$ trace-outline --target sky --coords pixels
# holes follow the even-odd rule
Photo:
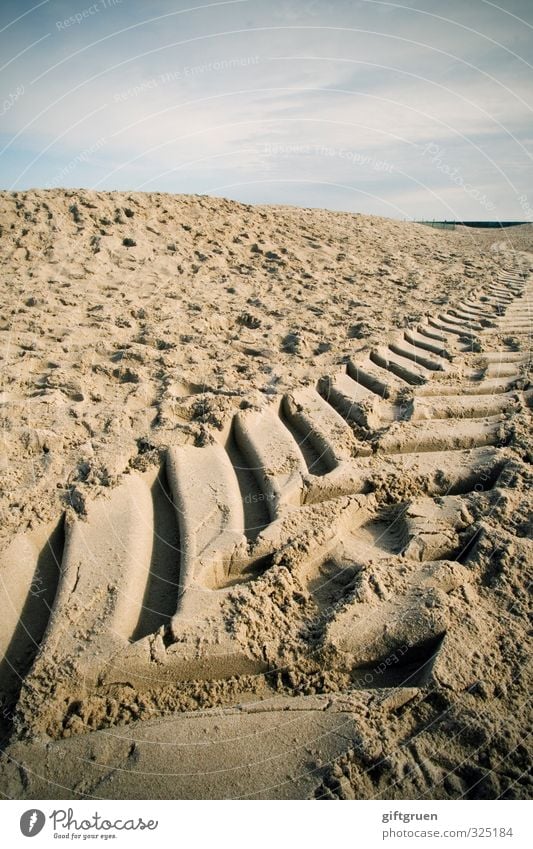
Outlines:
[[[162,0],[0,0],[0,188],[8,189],[75,187],[103,190],[159,191],[224,196],[248,203],[288,204],[381,215],[400,219],[533,220],[533,3],[529,0],[405,0],[401,3],[378,0]]]

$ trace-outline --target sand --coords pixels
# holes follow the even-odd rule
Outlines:
[[[530,798],[528,747],[527,590],[531,570],[530,367],[533,226],[495,232],[459,228],[453,232],[367,216],[283,207],[256,207],[205,197],[52,190],[0,194],[2,317],[0,596],[0,684],[3,744],[0,792],[14,798]]]

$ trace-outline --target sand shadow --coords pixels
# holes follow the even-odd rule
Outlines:
[[[162,626],[167,624],[176,611],[178,602],[180,565],[181,554],[178,522],[164,467],[163,466],[151,489],[154,513],[154,529],[153,544],[150,565],[140,616],[130,640],[135,641],[155,632]]]
[[[2,704],[0,715],[0,734],[3,740],[11,728],[14,707],[18,699],[25,677],[30,670],[36,657],[47,628],[57,591],[61,570],[61,566],[64,544],[64,516],[59,522],[40,551],[33,576],[19,620],[3,659],[0,663],[0,689]]]

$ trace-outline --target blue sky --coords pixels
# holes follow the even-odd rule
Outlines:
[[[454,0],[444,3],[433,0],[230,0],[208,3],[191,0],[43,0],[4,0],[0,5],[0,187],[11,189],[55,186],[216,194],[252,203],[285,203],[408,218],[533,218],[533,4],[528,0]]]

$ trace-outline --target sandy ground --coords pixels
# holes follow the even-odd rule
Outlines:
[[[57,191],[0,193],[2,416],[0,511],[0,684],[3,734],[0,791],[10,798],[193,798],[529,798],[527,598],[532,559],[529,355],[531,338],[533,228],[446,231],[366,216],[282,207],[254,207],[206,197]]]

